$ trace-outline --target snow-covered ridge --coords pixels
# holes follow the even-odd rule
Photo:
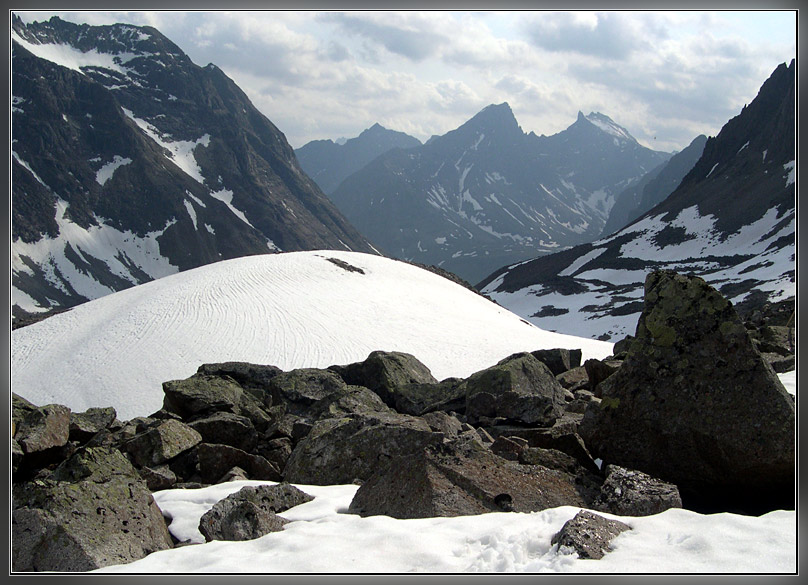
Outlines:
[[[244,257],[200,267],[102,297],[12,333],[12,390],[36,404],[62,403],[79,412],[93,406],[114,406],[122,420],[153,413],[162,406],[162,382],[191,376],[202,363],[237,361],[276,365],[284,370],[360,362],[373,350],[402,351],[416,355],[438,379],[467,376],[515,352],[557,347],[583,349],[583,358],[608,356],[613,344],[546,332],[461,286],[425,270],[387,258],[351,252],[319,251]],[[328,261],[334,257],[362,269],[365,273],[349,272]]]

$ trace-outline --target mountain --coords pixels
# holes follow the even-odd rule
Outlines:
[[[629,133],[602,114],[578,115],[577,121],[564,131],[550,137],[523,133],[507,103],[488,106],[458,128],[442,136],[433,136],[425,145],[405,150],[397,149],[387,152],[344,180],[330,197],[347,218],[389,256],[440,266],[471,282],[477,282],[499,266],[588,241],[599,236],[617,194],[670,156],[641,146]]]
[[[649,270],[665,268],[701,276],[736,304],[741,312],[795,295],[796,164],[795,159],[795,62],[781,64],[764,83],[755,99],[723,127],[717,136],[707,139],[701,157],[671,195],[628,226],[606,238],[494,272],[480,284],[481,292],[542,328],[610,340],[633,333],[642,306],[643,284]]]
[[[413,148],[421,145],[419,140],[402,132],[388,130],[377,123],[365,130],[357,137],[349,139],[341,143],[328,140],[318,140],[310,142],[295,151],[301,167],[320,187],[327,194],[332,193],[346,177],[361,169],[376,157],[394,148]]]
[[[371,244],[353,228],[301,168],[283,134],[252,105],[240,88],[212,63],[200,68],[156,29],[119,24],[108,26],[76,25],[56,18],[26,25],[15,15],[12,33],[12,304],[15,317],[71,306],[172,273],[229,258],[280,251],[333,248],[373,252]]]
[[[412,354],[425,364],[436,378],[465,377],[516,352],[556,348],[582,348],[584,357],[605,357],[611,353],[612,344],[543,331],[468,289],[436,274],[404,262],[368,254],[339,251],[312,251],[244,257],[207,265],[104,296],[12,332],[11,382],[14,392],[36,404],[59,403],[79,412],[94,406],[114,406],[122,420],[153,413],[163,405],[162,382],[191,376],[201,364],[234,361],[274,365],[286,370],[346,364],[365,360],[373,350],[400,351]]]
[[[617,196],[601,235],[605,237],[626,226],[661,202],[673,192],[687,173],[691,170],[701,156],[707,140],[707,136],[699,135],[686,148],[672,156],[670,160],[660,165],[645,175],[634,185],[628,188]]]

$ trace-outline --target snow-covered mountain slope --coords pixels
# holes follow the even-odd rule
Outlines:
[[[613,344],[545,332],[477,294],[436,274],[400,261],[367,254],[330,251],[311,251],[247,257],[224,261],[166,277],[103,297],[12,332],[12,390],[36,404],[59,403],[78,411],[95,406],[115,406],[121,419],[150,414],[162,407],[162,382],[191,376],[202,363],[237,361],[275,365],[285,370],[303,367],[319,367],[363,361],[373,350],[402,351],[416,355],[439,380],[452,376],[465,377],[515,352],[557,347],[582,349],[584,358],[609,356]]]
[[[633,223],[605,239],[495,271],[481,285],[482,291],[504,306],[545,329],[614,341],[634,331],[642,305],[644,278],[650,270],[665,268],[701,276],[743,310],[770,301],[782,300],[796,294],[796,255],[795,62],[780,65],[763,85],[758,95],[738,116],[728,121],[717,136],[707,140],[702,156],[671,195]]]
[[[488,106],[458,128],[419,147],[387,152],[344,180],[329,196],[346,217],[386,255],[437,265],[475,284],[498,267],[598,238],[617,194],[668,158],[670,154],[653,151],[640,145],[626,130],[601,113],[579,114],[575,124],[554,136],[524,134],[507,103]]]
[[[57,19],[26,24],[14,16],[11,34],[12,128],[12,301],[14,317],[67,307],[182,270],[224,259],[280,251],[339,248],[372,253],[372,246],[347,221],[299,166],[283,134],[253,106],[244,93],[216,65],[197,66],[173,43],[152,27],[77,25]]]

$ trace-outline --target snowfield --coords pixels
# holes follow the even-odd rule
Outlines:
[[[247,485],[270,484],[274,482],[237,481],[194,490],[167,490],[153,494],[157,503],[171,522],[169,529],[178,539],[202,543],[154,553],[130,564],[106,567],[95,572],[116,573],[485,573],[516,572],[545,573],[796,573],[796,512],[774,511],[757,518],[726,513],[705,515],[677,508],[648,517],[622,517],[596,512],[628,524],[632,529],[612,540],[613,551],[598,560],[583,560],[551,543],[552,536],[581,509],[567,506],[530,513],[496,513],[450,518],[396,519],[386,516],[359,517],[345,512],[359,486],[296,486],[316,499],[279,514],[291,522],[281,531],[251,541],[206,543],[198,529],[199,518],[217,501]]]
[[[80,412],[90,407],[114,406],[121,421],[151,414],[163,406],[162,382],[190,377],[202,363],[240,361],[277,366],[284,370],[306,367],[319,368],[362,361],[374,350],[401,351],[415,355],[437,378],[464,377],[490,366],[512,353],[547,348],[581,348],[584,359],[610,356],[613,344],[544,331],[460,285],[412,265],[378,256],[351,252],[317,251],[253,256],[220,262],[172,275],[99,298],[40,322],[12,331],[12,391],[38,405],[58,403]],[[340,260],[363,272],[342,268],[328,259]]]

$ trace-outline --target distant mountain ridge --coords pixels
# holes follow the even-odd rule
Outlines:
[[[579,114],[576,122],[564,131],[550,137],[523,133],[508,103],[488,106],[458,128],[412,149],[389,151],[345,179],[330,197],[345,216],[385,254],[398,258],[436,265],[455,273],[469,282],[477,282],[499,266],[591,240],[599,236],[617,194],[671,156],[642,147],[626,130],[601,113]]]
[[[670,196],[624,228],[603,239],[498,270],[480,283],[480,290],[505,307],[547,330],[612,340],[632,333],[642,307],[643,283],[648,271],[664,268],[698,275],[717,288],[743,312],[796,295],[796,250],[795,61],[778,66],[762,86],[756,98],[722,128],[718,135],[707,140],[700,158]]]
[[[280,251],[315,249],[340,249],[376,253],[373,247],[342,215],[300,167],[282,132],[252,105],[244,93],[216,65],[196,66],[178,47],[154,28],[119,24],[107,26],[76,25],[56,18],[27,25],[14,15],[12,35],[12,303],[15,316],[67,307],[172,273],[224,259]]]
[[[327,194],[332,193],[346,177],[361,169],[375,158],[395,148],[412,148],[422,145],[419,140],[402,132],[390,130],[376,123],[356,137],[339,142],[328,140],[311,141],[295,151],[301,167],[320,187]]]

